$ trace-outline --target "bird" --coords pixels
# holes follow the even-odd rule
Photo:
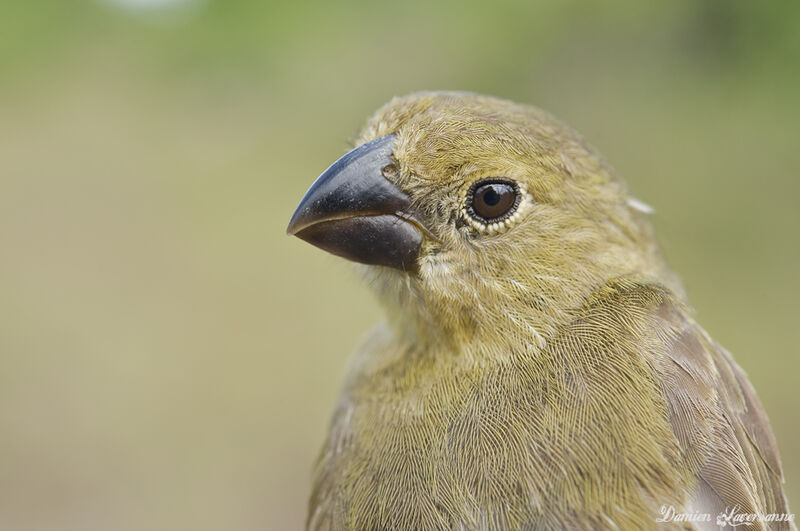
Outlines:
[[[776,440],[763,407],[747,377],[728,352],[695,321],[683,287],[665,261],[649,219],[651,208],[635,197],[601,154],[569,126],[536,107],[474,93],[433,91],[394,98],[369,118],[351,149],[322,173],[307,191],[291,217],[287,233],[353,262],[380,302],[386,317],[367,337],[351,359],[314,472],[306,525],[309,530],[717,529],[736,515],[751,515],[749,529],[796,529],[783,489],[783,474]]]

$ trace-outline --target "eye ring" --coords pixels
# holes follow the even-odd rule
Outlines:
[[[514,215],[520,203],[522,195],[518,183],[510,179],[496,178],[490,178],[477,181],[471,185],[467,194],[466,205],[466,211],[475,220],[485,225],[501,222]]]

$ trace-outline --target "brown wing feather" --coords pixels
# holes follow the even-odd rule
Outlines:
[[[765,412],[745,374],[726,350],[714,341],[680,309],[666,302],[658,313],[669,331],[667,339],[667,359],[658,370],[661,374],[670,414],[670,422],[686,458],[697,472],[697,489],[691,504],[693,510],[715,514],[737,505],[741,513],[788,513],[787,502],[782,488],[783,478],[777,444]],[[782,522],[771,524],[770,529],[797,529],[794,525]],[[748,529],[759,529],[758,524]]]

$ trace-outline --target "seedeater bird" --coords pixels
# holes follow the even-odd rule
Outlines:
[[[308,190],[290,221],[288,232],[325,250],[357,262],[385,308],[387,320],[367,338],[352,362],[315,471],[307,525],[310,530],[446,529],[451,530],[716,528],[716,515],[734,506],[739,513],[788,514],[778,450],[767,417],[746,375],[726,351],[691,318],[681,286],[661,256],[643,203],[633,198],[623,181],[582,137],[540,109],[469,93],[429,92],[394,99],[367,121],[354,149],[331,165]],[[678,513],[711,514],[711,521],[657,521],[666,506]],[[747,529],[794,529],[794,523],[758,521]]]

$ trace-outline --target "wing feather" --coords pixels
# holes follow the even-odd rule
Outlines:
[[[697,489],[690,504],[692,510],[716,514],[736,505],[740,513],[784,514],[789,512],[783,488],[783,475],[776,441],[764,409],[744,372],[733,360],[729,353],[675,305],[665,302],[658,313],[668,331],[667,359],[658,370],[661,374],[672,427],[687,460],[694,465],[697,476]],[[795,525],[784,522],[773,522],[768,529],[796,529]],[[758,523],[748,529],[765,528]]]

